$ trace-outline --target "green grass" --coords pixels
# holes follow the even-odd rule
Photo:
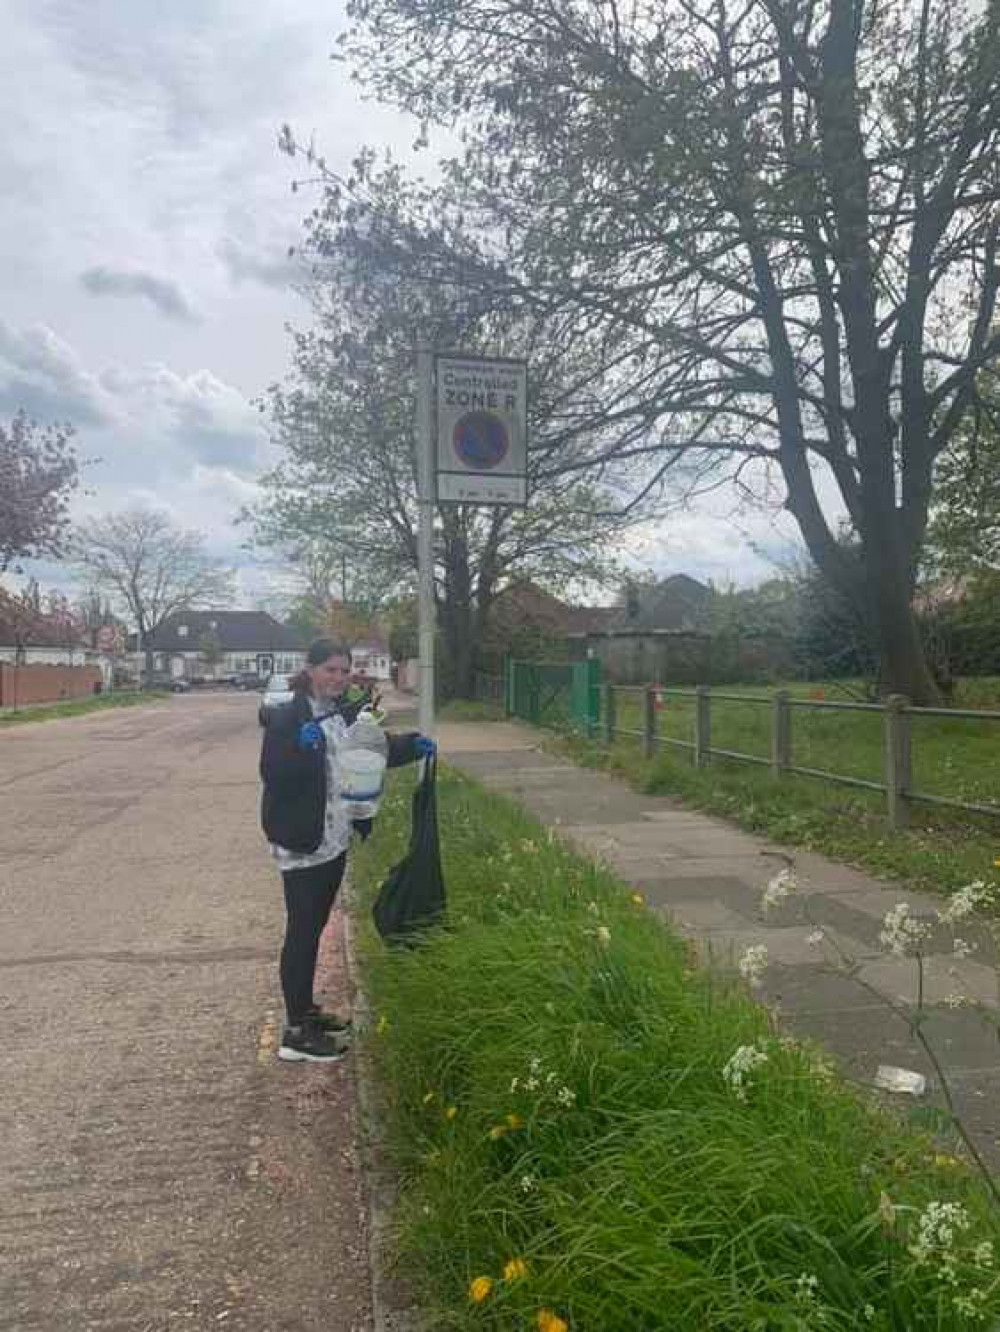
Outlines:
[[[529,1330],[546,1308],[574,1332],[761,1332],[950,1329],[978,1326],[957,1310],[954,1297],[983,1288],[987,1318],[1000,1314],[997,1282],[973,1262],[974,1246],[998,1239],[998,1222],[979,1181],[923,1137],[865,1103],[804,1048],[780,1041],[767,1015],[728,980],[692,968],[688,950],[607,871],[574,854],[509,803],[446,770],[439,789],[450,924],[413,950],[389,951],[363,929],[362,958],[377,1020],[371,1036],[392,1157],[403,1184],[397,1220],[401,1260],[435,1329]],[[954,1286],[944,1279],[938,1259],[919,1264],[909,1252],[923,1208],[937,1200],[961,1203],[971,1220],[959,1244]],[[397,779],[384,804],[378,834],[358,855],[355,874],[365,901],[402,848],[408,819],[405,779]],[[737,1047],[757,1042],[768,1055],[742,1103],[721,1073]],[[482,1275],[494,1283],[481,1305],[470,1302],[469,1283]],[[503,1280],[503,1268],[515,1258],[527,1265],[522,1279]],[[799,1279],[816,1279],[815,1300],[802,1297]],[[879,1216],[883,1193],[897,1211]]]
[[[931,795],[997,806],[997,833],[1000,833],[1000,722],[916,716],[910,718],[913,788]],[[882,778],[882,717],[880,712],[848,712],[791,708],[793,764],[877,782]],[[712,745],[766,759],[770,752],[772,691],[725,688],[712,693],[746,695],[746,701],[733,702],[713,696],[711,707]],[[692,738],[694,705],[691,699],[668,695],[657,715],[658,734],[687,741]],[[617,712],[620,725],[632,730],[641,727],[641,702],[639,691],[618,692]],[[799,698],[821,693],[829,701],[843,701],[830,687],[801,686],[789,691]],[[985,693],[988,682],[974,681]]]
[[[8,709],[0,710],[0,727],[53,720],[162,701],[171,696],[165,692],[116,692],[86,698],[24,707],[18,710]]]

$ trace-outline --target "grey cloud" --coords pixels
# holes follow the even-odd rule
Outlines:
[[[251,281],[276,289],[285,289],[305,276],[305,268],[301,260],[294,255],[260,251],[230,237],[220,245],[219,252],[233,282]]]
[[[136,296],[150,300],[166,317],[185,322],[198,322],[199,317],[180,286],[172,281],[140,269],[121,269],[104,265],[89,268],[81,274],[81,283],[93,296]]]
[[[0,412],[10,414],[23,409],[30,415],[46,420],[67,420],[76,426],[104,426],[114,421],[113,403],[96,378],[83,368],[74,350],[43,324],[18,330],[0,319]]]

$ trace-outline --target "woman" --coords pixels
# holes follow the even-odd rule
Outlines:
[[[315,1003],[313,988],[319,942],[343,878],[352,826],[341,798],[337,746],[345,724],[352,724],[365,703],[345,697],[350,675],[349,650],[329,638],[316,640],[308,650],[306,669],[293,681],[294,700],[273,711],[265,731],[260,768],[263,781],[262,823],[283,877],[287,918],[280,970],[287,1020],[278,1054],[285,1061],[325,1062],[340,1059],[346,1051],[350,1023],[320,1009]],[[434,742],[415,733],[388,737],[388,767],[397,766],[434,753]],[[366,837],[371,825],[357,825],[360,833]]]

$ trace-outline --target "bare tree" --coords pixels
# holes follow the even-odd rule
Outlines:
[[[637,430],[620,447],[656,459],[680,450],[757,489],[773,478],[818,568],[864,616],[880,658],[883,687],[933,702],[938,693],[923,651],[911,601],[933,493],[934,464],[979,398],[980,372],[1000,355],[995,317],[1000,275],[1000,3],[966,6],[959,0],[744,0],[623,0],[350,0],[357,27],[346,41],[367,88],[460,135],[464,151],[444,168],[441,185],[406,185],[399,171],[363,154],[348,180],[339,180],[313,159],[328,188],[313,229],[353,238],[387,279],[399,268],[430,283],[452,282],[600,337],[606,350],[604,386],[594,396]],[[457,221],[475,219],[479,240],[452,262]],[[846,549],[836,536],[844,514],[859,541]]]
[[[178,529],[164,512],[135,508],[84,521],[76,528],[74,556],[94,589],[105,592],[130,615],[137,628],[139,650],[144,652],[146,675],[152,672],[152,641],[158,629],[171,617],[187,609],[219,605],[232,597],[232,573],[205,553],[203,533]]]
[[[67,425],[41,426],[19,411],[7,426],[0,422],[0,575],[12,568],[19,559],[62,554],[69,522],[68,507],[70,498],[78,483],[78,463],[71,444],[73,430]]]

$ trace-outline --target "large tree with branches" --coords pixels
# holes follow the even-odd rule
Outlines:
[[[607,581],[617,568],[614,557],[630,525],[644,521],[658,503],[656,487],[646,486],[628,500],[581,463],[592,443],[593,405],[581,399],[589,350],[581,338],[575,347],[560,346],[531,319],[491,315],[482,303],[473,310],[455,289],[386,276],[368,265],[366,252],[321,228],[312,232],[314,328],[295,337],[292,375],[270,392],[269,407],[284,461],[263,480],[265,498],[252,515],[257,539],[313,566],[318,560],[346,561],[353,598],[371,610],[414,587],[417,573],[417,472],[414,433],[414,339],[421,336],[435,345],[527,356],[530,362],[529,427],[532,443],[529,471],[530,500],[525,508],[440,504],[435,515],[435,594],[444,649],[442,677],[458,695],[469,696],[487,623],[497,597],[513,578],[539,579],[549,590],[574,583]]]
[[[206,552],[203,533],[178,528],[165,512],[137,507],[80,522],[74,534],[74,555],[89,585],[127,613],[137,629],[137,648],[145,654],[145,673],[152,674],[152,641],[156,632],[170,617],[187,610],[222,605],[232,597],[234,575]]]
[[[970,8],[952,0],[351,0],[354,27],[342,39],[360,78],[377,95],[461,136],[465,146],[436,183],[400,190],[398,172],[363,154],[348,182],[326,175],[326,200],[313,225],[328,234],[350,235],[378,268],[479,292],[488,303],[578,328],[604,348],[606,394],[622,428],[619,452],[689,460],[755,487],[776,484],[822,574],[862,613],[881,663],[882,687],[925,702],[937,698],[911,605],[939,457],[976,407],[982,371],[1000,352],[994,320],[998,278],[1000,79],[1000,2]],[[858,540],[837,540],[845,517]]]

